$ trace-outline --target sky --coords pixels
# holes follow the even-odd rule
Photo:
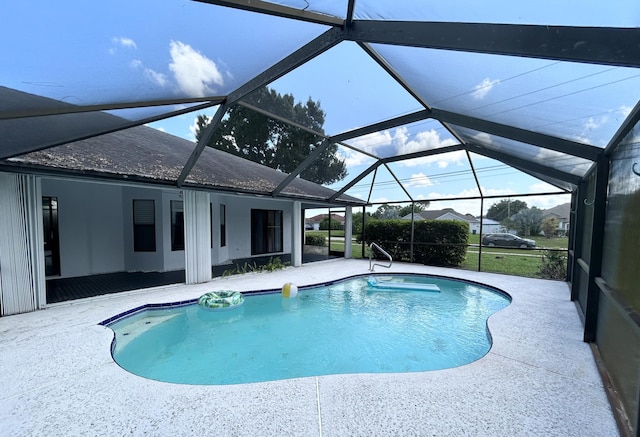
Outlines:
[[[93,105],[225,95],[328,29],[324,26],[266,16],[185,0],[165,1],[160,8],[153,0],[92,2],[69,0],[62,3],[27,0],[19,2],[5,2],[0,9],[5,20],[0,28],[0,51],[13,67],[0,69],[0,85],[78,105]],[[640,97],[640,74],[634,69],[407,47],[371,46],[396,70],[428,105],[604,148]],[[279,92],[293,94],[297,101],[318,100],[326,115],[324,131],[331,135],[422,109],[422,104],[413,98],[356,44],[345,41],[269,85]],[[408,19],[417,10],[420,18],[487,22],[493,20],[514,23],[633,26],[640,24],[640,6],[633,0],[618,0],[615,6],[591,0],[577,9],[549,0],[536,3],[535,8],[479,8],[476,2],[458,0],[451,4],[433,4],[428,11],[422,2],[393,3],[370,0],[358,0],[356,17]],[[430,209],[452,207],[462,213],[479,214],[479,201],[446,202],[441,199],[477,196],[479,192],[465,151],[395,163],[376,172],[376,185],[370,194],[371,174],[347,193],[375,203],[409,199],[394,179],[400,179],[413,200],[432,200]],[[354,148],[382,157],[447,146],[459,143],[443,125],[431,119],[349,140],[339,151],[347,164],[348,177],[330,187],[338,190],[374,162]],[[506,196],[557,191],[554,187],[493,160],[472,153],[471,157],[485,196]],[[584,163],[559,158],[555,153],[505,141],[475,132],[467,132],[468,137],[493,150],[508,149],[520,157],[583,173]],[[183,115],[149,124],[174,135],[194,141],[196,118],[199,113],[211,116],[216,108]],[[112,111],[116,115],[139,120],[187,107],[170,105],[143,109]],[[528,205],[547,208],[569,201],[569,196],[524,198]],[[285,4],[307,3],[312,10],[337,11],[336,2],[291,2]]]

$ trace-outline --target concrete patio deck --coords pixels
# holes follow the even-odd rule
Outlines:
[[[511,294],[513,303],[490,318],[489,325],[494,343],[490,352],[480,360],[458,368],[420,373],[336,375],[229,386],[192,386],[157,382],[132,375],[115,364],[109,353],[113,332],[98,322],[145,303],[160,303],[196,298],[210,289],[221,288],[242,291],[279,288],[286,282],[307,285],[368,272],[368,260],[332,260],[274,272],[221,278],[202,285],[178,285],[55,305],[41,311],[0,318],[0,374],[3,378],[0,393],[0,434],[4,436],[120,436],[125,435],[166,436],[386,436],[617,436],[618,430],[589,345],[582,341],[582,325],[566,283],[397,263],[390,269],[376,268],[381,272],[413,272],[443,275],[485,283]]]

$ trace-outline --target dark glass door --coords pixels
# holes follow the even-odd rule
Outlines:
[[[60,275],[60,258],[59,245],[58,222],[58,202],[56,197],[43,197],[42,203],[43,213],[44,255],[45,253],[45,272],[46,276],[53,276]]]

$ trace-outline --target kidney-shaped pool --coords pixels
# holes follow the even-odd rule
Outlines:
[[[204,307],[195,301],[164,305],[147,305],[103,321],[116,334],[112,346],[112,356],[121,367],[139,376],[166,382],[209,385],[236,384],[332,374],[410,372],[444,369],[468,364],[484,356],[492,346],[486,319],[510,303],[507,293],[484,285],[446,278],[412,274],[376,275],[349,278],[324,285],[301,288],[295,297],[285,298],[281,291],[243,293],[244,301],[241,305],[215,310]]]

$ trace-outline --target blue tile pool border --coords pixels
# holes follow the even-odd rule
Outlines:
[[[459,282],[480,286],[491,290],[503,296],[512,302],[512,297],[506,292],[493,286],[475,281],[465,279],[453,278],[448,276],[428,274],[395,272],[391,273],[372,273],[355,275],[347,277],[320,283],[307,285],[298,288],[301,290],[333,285],[350,280],[360,278],[372,276],[409,276],[434,278]],[[193,299],[164,303],[151,303],[142,305],[123,312],[113,316],[98,323],[99,325],[107,327],[116,322],[147,310],[155,310],[171,308],[176,308],[191,305],[197,303],[198,297]],[[240,292],[246,296],[277,293],[281,292],[281,288],[269,289],[246,291]]]

